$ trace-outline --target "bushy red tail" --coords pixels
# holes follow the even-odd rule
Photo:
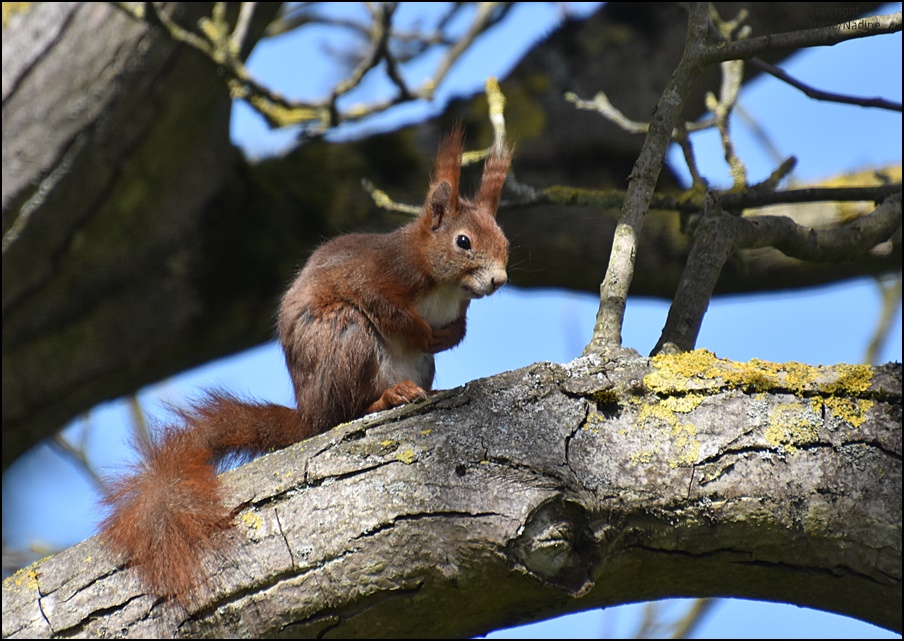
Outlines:
[[[221,486],[217,478],[217,464],[230,456],[238,454],[257,454],[301,440],[305,433],[301,418],[295,410],[280,405],[244,403],[228,395],[213,393],[191,410],[180,412],[184,425],[167,427],[141,449],[141,460],[135,467],[135,475],[115,481],[104,503],[110,507],[110,514],[102,524],[102,540],[137,570],[151,591],[159,596],[184,600],[193,587],[203,582],[202,560],[207,553],[227,548],[229,540],[219,534],[232,526],[232,514],[224,505]]]

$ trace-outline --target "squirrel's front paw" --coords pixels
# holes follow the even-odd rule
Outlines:
[[[384,410],[427,397],[427,392],[422,388],[410,380],[406,379],[391,388],[387,388],[382,394],[380,398],[368,407],[365,413],[370,413]]]

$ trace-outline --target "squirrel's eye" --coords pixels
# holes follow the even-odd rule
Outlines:
[[[471,250],[471,241],[467,236],[462,234],[457,236],[456,241],[457,246],[465,250]]]

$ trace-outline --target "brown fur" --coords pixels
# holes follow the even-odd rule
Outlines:
[[[245,402],[225,394],[212,393],[181,416],[181,425],[165,428],[154,442],[142,448],[142,459],[130,477],[117,481],[105,501],[111,513],[102,525],[102,539],[137,571],[152,593],[185,601],[195,586],[204,581],[202,560],[208,553],[226,550],[229,541],[221,533],[232,527],[232,515],[224,504],[216,470],[219,463],[237,454],[253,455],[286,446],[325,431],[337,424],[426,396],[432,385],[434,373],[433,354],[454,347],[465,338],[468,301],[491,294],[506,281],[508,243],[495,221],[499,197],[512,154],[499,146],[486,162],[479,194],[473,202],[458,195],[463,135],[458,127],[441,144],[422,216],[404,227],[387,234],[354,234],[337,237],[315,251],[282,299],[277,329],[295,392],[297,408]]]

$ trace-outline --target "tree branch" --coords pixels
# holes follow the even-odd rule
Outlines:
[[[789,218],[782,216],[762,216],[734,219],[737,226],[736,247],[741,248],[774,247],[790,257],[811,261],[830,262],[846,260],[866,251],[887,240],[901,227],[902,207],[901,192],[889,197],[870,214],[833,229],[825,230],[816,230],[797,224]]]
[[[646,360],[634,355],[606,363],[592,355],[563,366],[543,364],[481,380],[421,402],[355,421],[225,474],[230,506],[237,510],[233,553],[210,561],[211,587],[186,610],[144,594],[134,571],[118,567],[94,538],[23,570],[3,584],[3,638],[101,636],[110,630],[135,638],[184,637],[438,637],[483,635],[502,621],[512,625],[555,614],[667,597],[728,596],[786,601],[860,618],[890,629],[901,630],[901,365],[813,367],[792,363],[732,362],[701,351]]]
[[[684,54],[653,112],[654,116],[644,144],[630,177],[630,184],[626,194],[621,216],[614,238],[607,271],[600,289],[600,305],[591,341],[585,349],[585,353],[597,352],[621,345],[621,331],[628,292],[632,281],[638,240],[661,169],[664,157],[689,92],[701,69],[699,61],[708,25],[707,6],[703,3],[691,3]]]
[[[796,223],[788,217],[774,216],[736,217],[724,213],[716,195],[708,191],[703,215],[694,234],[694,242],[663,331],[652,353],[672,353],[694,349],[701,325],[720,274],[729,256],[736,250],[765,247],[774,247],[788,256],[802,260],[819,262],[849,260],[886,241],[901,229],[902,199],[900,192],[890,196],[871,213],[832,229],[816,230]]]
[[[898,12],[893,14],[869,17],[817,28],[767,35],[736,41],[721,43],[708,48],[701,58],[701,64],[711,64],[728,60],[747,59],[769,52],[785,49],[795,49],[819,46],[832,46],[852,39],[900,32],[902,28],[902,13]]]
[[[224,15],[225,3],[215,3],[211,17],[199,19],[198,25],[202,35],[198,35],[178,24],[154,3],[131,3],[121,2],[117,5],[131,17],[160,26],[174,40],[194,49],[211,60],[226,75],[233,98],[243,99],[264,117],[273,128],[301,124],[309,126],[311,132],[319,134],[343,122],[356,121],[387,110],[399,104],[416,100],[431,100],[453,65],[481,34],[505,17],[512,3],[498,2],[479,3],[476,15],[465,33],[459,38],[420,37],[410,34],[401,34],[402,39],[447,45],[448,49],[436,65],[434,73],[417,89],[411,90],[404,79],[395,56],[390,49],[390,42],[400,37],[394,30],[392,20],[396,3],[376,3],[371,10],[372,24],[368,27],[346,21],[341,23],[354,29],[369,39],[369,49],[350,74],[335,85],[328,99],[317,101],[289,100],[253,78],[238,55],[245,40],[249,6],[257,3],[243,3],[236,27],[230,31]],[[378,66],[380,62],[385,62],[387,76],[398,92],[388,100],[378,100],[366,105],[357,105],[344,111],[338,108],[338,100],[359,86],[366,75]],[[300,13],[287,28],[294,28],[320,20]]]
[[[757,57],[749,58],[749,63],[771,75],[802,91],[806,95],[812,99],[866,107],[874,107],[893,111],[902,112],[902,104],[881,98],[864,98],[845,95],[816,89],[794,78],[782,69]]]
[[[715,194],[708,191],[702,217],[694,233],[694,241],[677,290],[673,299],[663,331],[651,354],[684,352],[693,349],[713,292],[726,261],[736,246],[736,233],[731,220],[725,215]]]

